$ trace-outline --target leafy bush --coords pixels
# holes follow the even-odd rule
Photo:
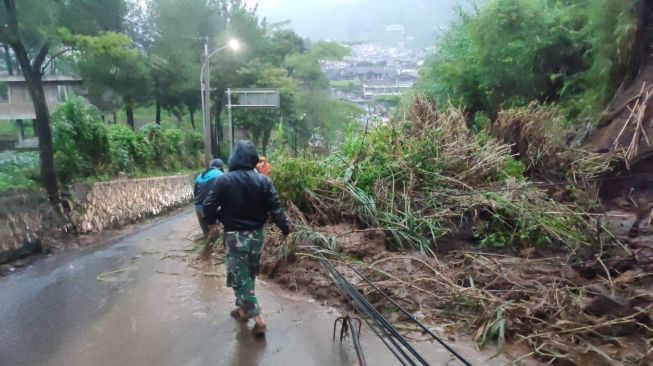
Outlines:
[[[139,168],[144,169],[149,168],[152,164],[153,156],[154,152],[151,143],[143,133],[138,132],[135,136],[135,141],[132,147],[133,149],[131,152],[135,163]]]
[[[6,151],[0,153],[0,192],[6,191],[10,189],[27,188],[36,188],[35,177],[38,177],[38,166],[39,158],[37,152],[22,152]]]
[[[161,170],[167,170],[172,168],[173,164],[172,153],[173,149],[170,145],[170,142],[165,132],[161,126],[153,123],[151,123],[142,127],[139,132],[144,135],[145,139],[149,142],[152,148],[152,155],[154,167],[155,167]]]
[[[275,159],[276,162],[272,171],[272,177],[276,187],[284,199],[290,200],[300,207],[304,205],[305,193],[314,191],[325,177],[325,170],[318,159],[292,159],[287,157],[279,156]]]
[[[75,97],[70,99],[56,110],[52,117],[53,133],[53,143],[55,151],[55,161],[57,165],[57,170],[62,181],[67,182],[76,177],[88,177],[107,170],[111,163],[110,150],[107,127],[101,120],[99,110],[81,98]]]
[[[109,127],[109,135],[111,158],[114,173],[120,172],[131,173],[137,168],[146,169],[151,165],[152,153],[152,149],[149,142],[142,133],[136,133],[128,127],[124,125],[113,125]]]
[[[204,148],[203,135],[197,132],[193,131],[186,131],[183,136],[183,144],[185,153],[183,154],[182,159],[185,167],[192,168],[202,166],[203,162],[203,150]]]
[[[181,130],[177,129],[166,129],[163,133],[166,140],[168,144],[168,154],[173,156],[177,155],[181,155],[185,153],[185,150],[183,142],[183,134]]]
[[[81,98],[73,98],[60,107],[53,116],[54,146],[58,172],[62,182],[69,182],[78,178],[112,176],[122,172],[137,176],[144,176],[154,172],[158,174],[170,171],[176,171],[183,166],[187,168],[196,168],[202,165],[201,151],[203,147],[202,136],[194,132],[186,133],[178,129],[164,129],[155,124],[146,125],[140,131],[135,132],[125,125],[106,125],[102,121],[98,110]]]
[[[563,102],[574,117],[580,114],[588,115],[598,111],[621,83],[626,72],[635,30],[635,0],[578,0],[560,1],[538,0],[490,0],[466,12],[460,11],[457,19],[441,36],[438,42],[438,52],[431,57],[418,84],[420,89],[443,106],[450,98],[456,105],[462,105],[472,112],[483,111],[494,117],[500,109],[523,106],[534,100],[542,102]]]

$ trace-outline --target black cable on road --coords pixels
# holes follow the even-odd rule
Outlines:
[[[392,334],[380,323],[374,313],[376,310],[354,289],[352,292],[352,287],[340,273],[330,264],[326,258],[321,258],[320,261],[324,269],[327,271],[334,282],[341,290],[360,314],[361,314],[368,325],[401,363],[403,365],[417,366],[414,362],[397,343]]]
[[[420,322],[411,314],[378,287],[375,285],[367,278],[358,271],[352,265],[348,264],[349,268],[351,269],[366,282],[388,300],[417,325],[439,343],[459,360],[466,366],[473,366],[465,358],[456,351],[443,340]]]
[[[406,340],[363,296],[324,256],[322,253],[318,252],[322,266],[330,275],[332,279],[336,284],[351,301],[355,308],[363,315],[365,320],[386,345],[403,365],[424,365],[428,366],[429,364]],[[376,331],[375,326],[383,333],[383,337]],[[390,347],[386,340],[392,343],[393,347]],[[371,325],[369,320],[375,324]]]

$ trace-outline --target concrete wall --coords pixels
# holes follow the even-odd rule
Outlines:
[[[193,194],[191,174],[163,177],[119,180],[89,184],[78,184],[71,187],[65,198],[71,209],[66,215],[57,214],[41,195],[18,193],[0,198],[0,264],[40,250],[47,237],[58,237],[71,233],[85,233],[98,232],[111,228],[117,228],[129,223],[151,216],[159,214],[167,210],[190,202]]]

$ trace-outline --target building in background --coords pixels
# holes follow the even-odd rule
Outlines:
[[[22,75],[0,75],[0,120],[30,120],[35,118],[35,112],[31,97],[25,81]],[[75,95],[85,96],[86,93],[82,87],[82,79],[73,76],[55,75],[43,75],[43,87],[47,104],[51,114],[56,109],[57,105],[64,103],[70,96]]]
[[[26,139],[24,129],[23,121],[31,121],[36,118],[31,96],[25,81],[22,75],[0,75],[0,121],[17,121],[18,139],[17,148],[34,148],[38,147],[38,142],[36,138]],[[42,80],[45,97],[49,112],[52,114],[60,104],[65,103],[71,96],[75,95],[88,98],[88,94],[86,90],[83,86],[83,81],[80,77],[65,75],[44,75]],[[100,103],[96,101],[90,101],[94,104],[104,113],[109,113],[112,109],[112,101],[105,103]]]

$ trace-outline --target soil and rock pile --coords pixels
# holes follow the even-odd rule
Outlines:
[[[469,244],[450,245],[448,250],[429,256],[416,252],[394,252],[386,249],[383,231],[361,229],[353,225],[341,224],[314,228],[321,238],[338,242],[336,253],[331,256],[337,267],[388,319],[400,325],[404,318],[370,286],[366,284],[347,267],[352,265],[427,325],[452,339],[458,334],[471,334],[480,345],[503,347],[505,342],[521,345],[524,350],[520,356],[535,357],[544,360],[555,360],[555,364],[611,365],[630,364],[649,365],[653,360],[649,345],[653,332],[653,283],[650,269],[640,261],[651,263],[644,254],[608,259],[572,263],[565,252],[542,253],[531,248],[514,255],[481,252]],[[265,257],[264,274],[293,291],[303,291],[328,304],[338,304],[343,300],[314,257],[315,242],[309,242],[306,234],[300,234],[294,245],[274,234],[270,234]],[[415,329],[403,329],[415,337]]]
[[[630,199],[606,208],[597,198],[607,175],[614,170],[614,158],[598,152],[588,152],[562,139],[558,142],[546,138],[551,129],[540,126],[538,121],[550,120],[557,112],[534,106],[521,111],[508,111],[500,116],[503,142],[467,131],[462,113],[454,108],[442,113],[425,100],[416,99],[410,126],[386,126],[375,131],[350,155],[328,160],[332,171],[345,171],[344,176],[326,176],[317,188],[304,194],[291,209],[297,228],[292,240],[282,241],[278,235],[270,234],[264,273],[292,290],[306,291],[322,301],[340,301],[336,291],[315,258],[316,249],[325,253],[351,282],[392,321],[401,323],[401,318],[388,303],[348,267],[353,266],[424,322],[450,337],[462,332],[472,335],[481,346],[518,344],[523,350],[518,356],[558,365],[650,365],[653,361],[653,247],[650,242],[651,211],[633,212],[626,204],[638,204]],[[516,170],[511,154],[517,154],[526,170]],[[518,178],[525,173],[530,179]]]

